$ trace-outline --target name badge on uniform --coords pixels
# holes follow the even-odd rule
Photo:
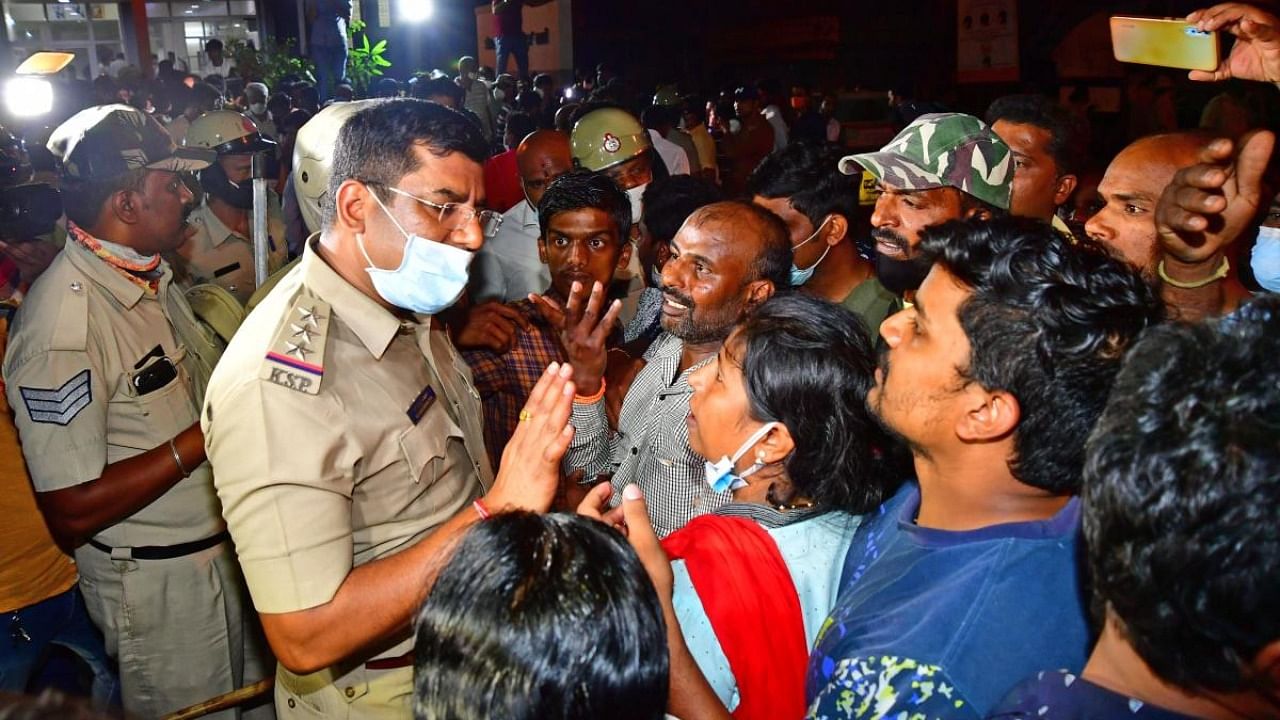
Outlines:
[[[429,385],[423,389],[413,401],[407,410],[407,414],[411,421],[416,425],[426,413],[436,400],[436,393],[432,387]]]

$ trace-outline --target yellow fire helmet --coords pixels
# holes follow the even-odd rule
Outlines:
[[[575,165],[596,173],[627,161],[651,149],[650,137],[645,129],[635,117],[626,111],[618,108],[602,108],[588,113],[578,120],[571,131],[571,151]]]

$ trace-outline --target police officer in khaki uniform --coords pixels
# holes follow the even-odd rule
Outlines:
[[[274,152],[276,143],[262,136],[254,122],[246,116],[231,110],[217,110],[202,114],[192,123],[184,142],[185,147],[205,148],[217,152],[217,160],[198,174],[205,201],[191,213],[185,243],[168,256],[183,287],[212,282],[225,289],[244,305],[256,289],[252,237],[252,203],[251,156],[257,152]],[[267,191],[268,273],[273,273],[288,263],[285,228],[279,197],[273,191]]]
[[[264,664],[254,643],[253,614],[242,613],[242,584],[220,513],[197,419],[207,381],[222,349],[218,341],[199,326],[182,297],[171,285],[171,271],[160,255],[183,241],[183,214],[193,199],[178,173],[208,166],[207,151],[177,149],[161,126],[144,113],[120,104],[82,110],[55,131],[48,147],[63,163],[62,196],[69,223],[65,248],[33,286],[16,316],[4,365],[7,400],[14,409],[27,467],[52,536],[67,551],[74,549],[88,610],[119,663],[124,708],[136,717],[156,717],[260,679]]]
[[[202,421],[220,500],[256,607],[278,660],[276,706],[281,718],[403,718],[411,716],[413,665],[410,620],[452,536],[491,511],[513,508],[546,510],[556,489],[557,459],[568,443],[572,390],[564,370],[545,374],[504,457],[520,472],[493,476],[484,450],[480,404],[469,374],[434,315],[452,304],[465,288],[471,254],[496,227],[495,215],[483,210],[482,166],[488,143],[465,116],[432,102],[401,99],[371,102],[352,115],[344,103],[326,108],[311,121],[336,142],[321,232],[308,240],[300,263],[277,284],[238,331],[211,380]]]

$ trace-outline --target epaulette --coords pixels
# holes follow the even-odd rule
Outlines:
[[[89,280],[77,272],[73,272],[67,280],[57,279],[65,284],[64,289],[60,290],[56,317],[48,319],[51,330],[49,350],[83,351],[88,347],[88,333],[89,317],[88,304]]]
[[[332,317],[329,305],[320,299],[301,292],[293,301],[283,319],[266,354],[260,376],[261,378],[296,391],[314,395],[318,394],[324,372],[323,367],[328,328]]]

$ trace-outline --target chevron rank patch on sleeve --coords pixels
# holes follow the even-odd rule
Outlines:
[[[29,416],[33,422],[66,426],[86,407],[92,403],[91,377],[90,370],[85,369],[72,377],[59,387],[50,389],[19,387],[20,393]]]

